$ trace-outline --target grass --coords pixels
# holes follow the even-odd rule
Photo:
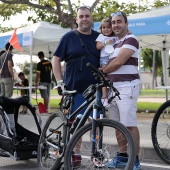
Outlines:
[[[147,89],[142,89],[140,94],[139,97],[152,97],[150,98],[154,97],[152,98],[161,97],[165,97],[165,90],[161,90],[155,89],[157,90]],[[162,104],[162,103],[146,102],[137,102],[137,106],[138,110],[145,110],[143,111],[149,110],[156,111]],[[168,95],[170,96],[170,91]]]
[[[138,102],[137,105],[138,110],[146,111],[147,110],[152,110],[156,111],[161,105],[162,103],[145,102]],[[143,89],[145,90],[141,90],[140,97],[165,97],[165,90],[157,90]],[[50,102],[50,108],[58,109],[59,107],[60,100],[58,99],[51,99]],[[37,103],[35,99],[31,99],[31,103],[34,105],[37,105]],[[51,94],[53,95],[57,95],[57,91],[55,90],[51,90]],[[43,100],[42,99],[38,99],[38,102],[43,102]],[[14,90],[14,93],[16,93],[18,92]],[[170,97],[170,92],[169,95]],[[39,96],[39,93],[38,94]]]
[[[147,89],[142,89],[140,95],[140,97],[165,97],[165,90],[161,90],[155,89],[157,90]],[[169,90],[168,95],[170,95],[170,91]]]
[[[162,103],[158,103],[146,102],[138,102],[137,105],[138,110],[144,111],[149,110],[155,111],[160,107]]]

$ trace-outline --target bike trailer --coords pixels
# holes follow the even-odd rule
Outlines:
[[[27,96],[23,96],[15,99],[11,98],[7,98],[2,96],[0,96],[0,150],[5,154],[17,160],[27,160],[33,158],[37,158],[37,152],[39,139],[41,131],[41,128],[38,121],[35,109],[36,109],[29,101],[29,97]],[[19,113],[19,109],[21,105],[28,106],[31,111],[32,116],[34,119],[38,134],[33,132],[19,124],[18,119],[21,113]]]

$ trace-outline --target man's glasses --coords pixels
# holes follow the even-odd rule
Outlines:
[[[119,16],[123,15],[124,16],[122,12],[118,11],[120,12],[112,13],[110,16],[112,17],[118,15]]]
[[[89,6],[83,5],[79,7],[78,6],[77,11],[80,9],[89,9],[87,10],[91,11],[91,8]]]
[[[127,23],[127,17],[125,13],[123,12],[119,12],[121,11],[114,13],[113,13],[109,16],[112,18],[114,16],[123,16],[124,20],[125,18],[125,23]]]

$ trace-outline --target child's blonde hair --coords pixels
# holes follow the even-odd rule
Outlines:
[[[111,26],[112,26],[111,22],[111,18],[106,18],[102,20],[101,23],[100,27],[99,27],[101,34],[102,32],[102,24],[107,23]],[[111,36],[114,36],[115,35],[113,31],[112,32]]]

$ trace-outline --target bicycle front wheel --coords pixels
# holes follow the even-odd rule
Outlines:
[[[61,166],[61,160],[62,160],[65,149],[66,133],[66,129],[64,119],[65,121],[65,118],[62,112],[59,111],[50,115],[45,124],[40,137],[38,149],[38,162],[40,169],[45,170],[55,170]]]
[[[170,164],[170,100],[161,105],[161,106],[157,111],[153,119],[152,124],[151,134],[152,138],[152,142],[155,150],[159,157],[164,161],[169,164]]]
[[[105,169],[103,170],[109,169],[107,166],[108,161],[109,161],[115,157],[120,148],[118,145],[116,137],[116,132],[120,131],[119,132],[121,136],[121,140],[124,140],[125,144],[124,147],[122,144],[121,149],[123,149],[124,148],[129,156],[128,160],[127,158],[127,163],[124,168],[126,170],[134,169],[133,168],[136,158],[136,150],[134,141],[129,131],[125,126],[118,122],[108,119],[102,119],[96,121],[96,137],[93,137],[93,135],[91,135],[92,126],[92,122],[85,125],[76,132],[73,136],[68,144],[65,154],[64,161],[64,168],[68,170],[77,169]],[[92,155],[92,140],[94,141],[95,139],[95,150]],[[79,161],[78,159],[74,159],[76,154],[79,150]],[[78,166],[75,164],[79,164]],[[115,169],[117,169],[116,166]]]

